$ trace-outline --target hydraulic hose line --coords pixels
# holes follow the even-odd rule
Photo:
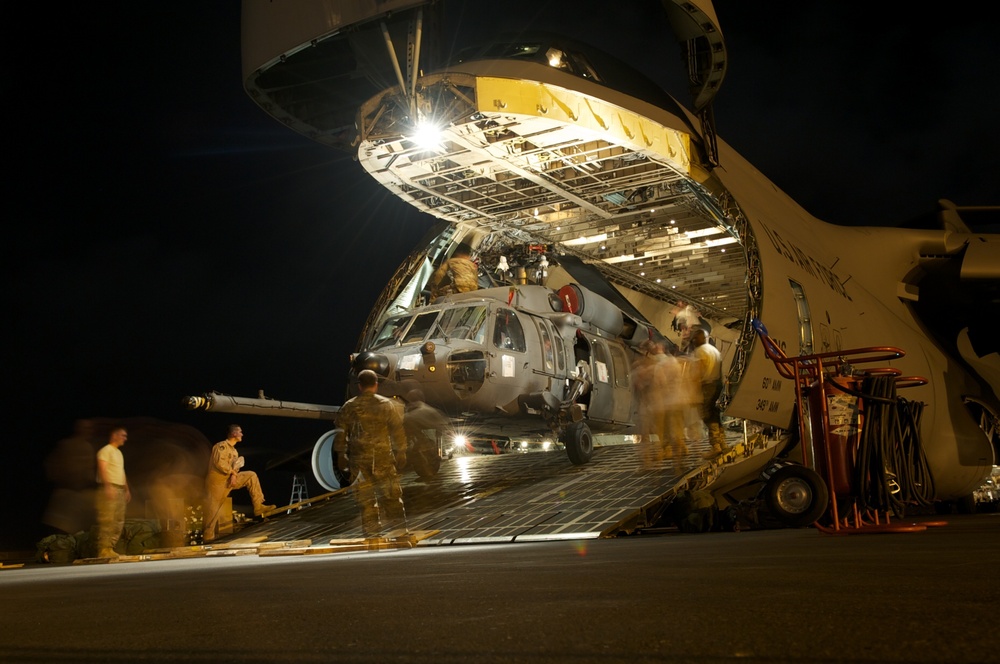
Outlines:
[[[867,376],[862,385],[861,394],[864,419],[854,472],[854,485],[859,508],[894,512],[898,516],[903,516],[907,505],[930,505],[933,499],[934,491],[933,482],[919,436],[919,424],[924,403],[912,402],[896,396],[895,377],[890,375]]]

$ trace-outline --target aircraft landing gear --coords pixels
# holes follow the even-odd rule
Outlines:
[[[576,465],[581,465],[585,464],[592,458],[593,452],[593,439],[591,431],[585,422],[580,421],[568,425],[561,436],[561,440],[565,447],[568,456],[572,463]]]
[[[772,515],[787,526],[800,527],[810,525],[819,519],[828,510],[829,494],[826,484],[818,474],[808,467],[794,464],[781,467],[770,476],[763,490],[766,505]]]

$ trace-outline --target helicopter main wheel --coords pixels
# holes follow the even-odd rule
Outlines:
[[[826,484],[816,472],[804,466],[790,465],[778,469],[765,485],[765,501],[771,513],[779,520],[791,527],[800,527],[810,525],[819,519],[828,510],[829,494]]]
[[[569,458],[573,464],[578,465],[586,464],[592,458],[593,452],[593,438],[590,430],[586,423],[582,422],[575,422],[566,428],[561,438]]]

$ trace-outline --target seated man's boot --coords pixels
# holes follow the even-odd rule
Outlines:
[[[265,513],[272,511],[276,509],[276,505],[262,504],[254,507],[254,516],[261,516]]]

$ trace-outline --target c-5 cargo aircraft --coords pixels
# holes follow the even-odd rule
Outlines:
[[[573,463],[590,459],[592,430],[628,432],[635,423],[629,369],[639,342],[654,338],[683,349],[692,326],[704,327],[722,353],[725,370],[724,415],[749,430],[795,430],[800,400],[794,376],[783,375],[765,346],[786,357],[836,356],[851,349],[893,347],[904,351],[888,363],[896,375],[916,377],[905,397],[926,404],[918,426],[937,501],[968,497],[990,474],[997,457],[1000,355],[988,322],[996,319],[1000,273],[1000,236],[976,232],[965,220],[967,209],[942,200],[936,227],[919,229],[840,227],[822,222],[806,212],[716,135],[710,104],[725,74],[727,53],[711,2],[661,2],[689,65],[694,111],[687,109],[627,65],[588,45],[550,34],[501,36],[445,58],[428,46],[435,3],[394,1],[275,3],[245,0],[243,7],[244,80],[249,94],[266,112],[306,136],[354,154],[362,167],[394,195],[444,223],[399,268],[370,314],[352,369],[372,368],[383,376],[383,392],[402,396],[420,386],[428,402],[491,437],[551,433],[561,438]],[[482,289],[431,300],[426,292],[431,274],[461,242],[472,245]]]

